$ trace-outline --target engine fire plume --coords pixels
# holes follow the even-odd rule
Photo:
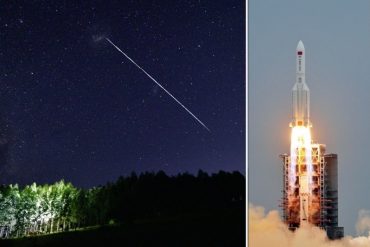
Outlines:
[[[298,224],[298,219],[300,223],[311,221],[309,216],[312,215],[311,203],[312,197],[312,172],[311,137],[310,128],[303,126],[296,126],[292,128],[291,139],[290,158],[289,189],[288,202],[291,211],[296,218],[295,220]]]

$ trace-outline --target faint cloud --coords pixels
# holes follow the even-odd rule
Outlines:
[[[361,209],[358,214],[358,219],[356,224],[356,228],[357,234],[362,234],[366,232],[369,232],[370,234],[370,210]]]

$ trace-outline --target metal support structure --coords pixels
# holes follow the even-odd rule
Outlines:
[[[338,176],[337,161],[337,154],[325,154],[325,144],[312,144],[312,164],[313,168],[312,179],[312,196],[309,202],[310,204],[309,209],[311,213],[308,222],[326,230],[327,234],[330,239],[335,239],[343,237],[343,227],[338,227],[338,185],[337,180]],[[289,181],[291,160],[288,154],[279,155],[283,162],[283,196],[281,205],[283,221],[288,225],[289,229],[294,230],[300,226],[299,222],[299,212],[295,212],[300,209],[299,205],[292,206],[292,202],[294,204],[299,203],[299,186],[297,185],[298,181],[296,181],[296,185],[294,188],[290,188]],[[296,192],[292,195],[292,191]]]

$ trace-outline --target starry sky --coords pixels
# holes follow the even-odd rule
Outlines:
[[[248,83],[249,109],[249,161],[249,196],[252,203],[263,206],[268,210],[277,209],[282,195],[282,162],[278,155],[289,152],[290,132],[289,123],[291,119],[291,90],[295,82],[295,52],[299,39],[304,42],[306,53],[306,79],[310,92],[311,101],[310,115],[313,126],[311,130],[314,142],[326,144],[327,153],[338,153],[339,226],[344,226],[345,234],[356,234],[355,226],[360,209],[370,209],[369,184],[370,165],[368,161],[370,132],[370,114],[369,110],[370,100],[370,28],[370,1],[343,1],[329,0],[325,1],[315,0],[308,1],[296,0],[249,0],[249,79]]]
[[[0,183],[49,183],[63,178],[78,186],[89,187],[116,180],[119,175],[128,175],[133,171],[138,172],[163,170],[170,174],[185,172],[195,173],[200,169],[209,172],[237,170],[245,173],[245,2],[240,0],[222,1],[201,0],[173,1],[5,1],[0,8]],[[156,79],[203,122],[212,132],[206,130],[153,82],[107,42],[94,42],[93,35],[104,35],[110,39]]]

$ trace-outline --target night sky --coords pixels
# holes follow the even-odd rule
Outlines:
[[[245,167],[245,4],[242,0],[206,1],[134,1],[3,1],[0,8],[0,183],[50,183],[62,178],[84,188],[116,180],[119,175],[128,175],[133,171],[138,172],[163,170],[170,174],[185,172],[195,173],[200,169],[210,172],[238,170],[244,173]],[[210,129],[210,133],[144,74],[106,41],[94,42],[93,35],[105,35],[109,38],[165,87]]]

